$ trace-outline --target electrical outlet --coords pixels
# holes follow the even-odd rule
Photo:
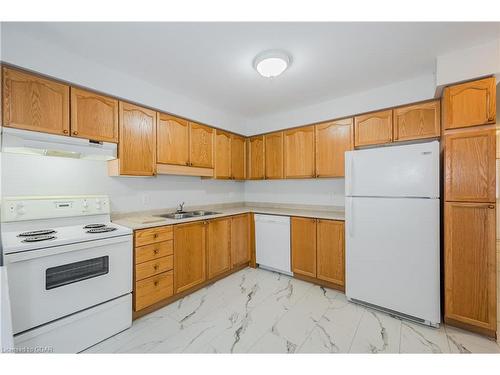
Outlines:
[[[145,206],[146,207],[150,205],[150,196],[147,194],[143,194],[141,195],[141,199],[143,206]]]

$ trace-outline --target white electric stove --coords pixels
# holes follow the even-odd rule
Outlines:
[[[110,222],[109,198],[105,196],[67,196],[63,197],[8,197],[3,199],[2,210],[2,240],[4,259],[8,274],[14,336],[14,343],[18,351],[79,352],[129,327],[132,320],[132,230]]]

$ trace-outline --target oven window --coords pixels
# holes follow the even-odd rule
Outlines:
[[[46,290],[52,289],[91,278],[106,274],[109,272],[109,256],[100,257],[50,268],[46,269]]]

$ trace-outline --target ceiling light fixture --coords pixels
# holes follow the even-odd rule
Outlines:
[[[278,76],[284,72],[289,66],[291,61],[289,56],[285,52],[277,50],[269,50],[258,54],[254,60],[254,67],[258,73],[267,78],[273,78]]]

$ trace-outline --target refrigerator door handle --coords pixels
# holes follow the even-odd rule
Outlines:
[[[353,200],[352,198],[348,200],[350,201],[349,205],[349,211],[350,213],[348,219],[349,237],[352,238],[354,237],[353,223],[354,221]]]
[[[353,180],[354,175],[353,174],[354,161],[353,158],[354,156],[352,152],[347,153],[348,163],[346,163],[346,169],[347,167],[346,174],[346,189],[345,193],[348,197],[349,196],[351,195]]]

